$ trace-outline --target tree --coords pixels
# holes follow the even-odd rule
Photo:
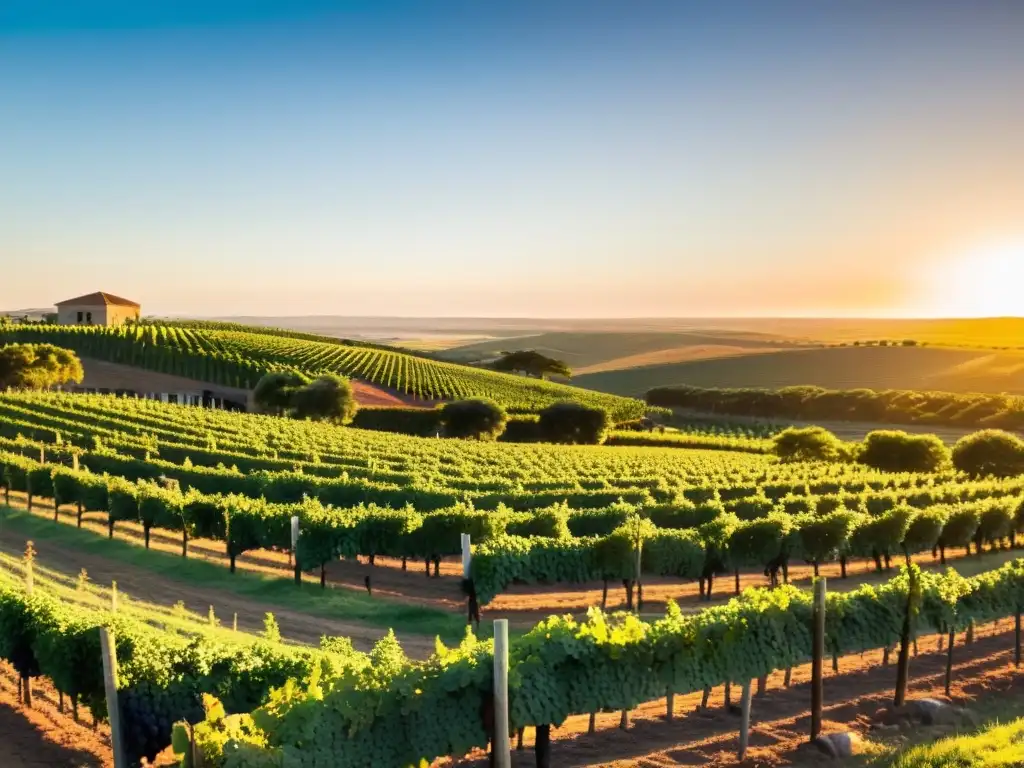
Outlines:
[[[935,435],[912,435],[899,431],[882,431],[870,432],[866,437],[858,461],[875,469],[892,472],[934,472],[946,466],[950,459],[950,454],[944,443]]]
[[[297,371],[279,371],[266,374],[259,381],[254,389],[253,398],[256,405],[261,412],[283,415],[289,412],[293,406],[293,398],[297,390],[309,384],[311,380],[303,374]]]
[[[820,427],[797,428],[792,427],[779,433],[773,440],[773,451],[782,461],[834,461],[840,458],[843,452],[843,444],[832,432]]]
[[[504,432],[508,418],[506,411],[493,401],[486,399],[471,399],[447,403],[441,410],[440,420],[446,436],[461,438],[471,438],[479,440],[495,440]]]
[[[84,377],[84,372],[79,358],[70,350],[47,344],[12,344],[0,348],[0,390],[11,388],[44,389],[69,383],[81,383]]]
[[[292,408],[296,418],[328,421],[338,424],[347,424],[352,420],[358,407],[349,380],[333,375],[325,375],[296,390],[292,397]]]
[[[1012,434],[998,430],[986,430],[961,438],[953,448],[952,458],[955,468],[973,476],[993,475],[1000,477],[1007,477],[1024,474],[1024,441]]]
[[[608,412],[600,408],[592,408],[576,402],[568,401],[553,404],[540,412],[538,427],[543,440],[556,443],[583,444],[600,444],[605,440],[610,424]]]
[[[550,375],[558,375],[571,378],[572,373],[570,368],[562,361],[541,354],[533,350],[524,350],[513,352],[502,352],[500,358],[491,365],[495,370],[507,372],[518,372],[539,378],[546,378]]]

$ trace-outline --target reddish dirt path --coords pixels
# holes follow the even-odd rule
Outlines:
[[[110,751],[109,730],[105,724],[95,730],[83,724],[92,720],[84,706],[82,724],[75,723],[69,715],[61,714],[58,709],[56,692],[44,678],[33,681],[33,708],[27,709],[18,700],[17,677],[13,669],[0,661],[0,764],[5,768],[114,768]]]
[[[769,676],[766,695],[753,698],[750,743],[747,758],[742,764],[737,761],[739,717],[725,711],[722,687],[714,691],[707,711],[699,711],[700,694],[676,697],[673,723],[665,721],[666,699],[645,703],[630,713],[630,730],[619,730],[620,713],[598,714],[596,734],[588,735],[588,716],[571,717],[561,727],[552,729],[552,764],[564,768],[699,766],[802,766],[820,768],[837,763],[805,745],[810,726],[810,665],[793,669],[791,688],[784,688],[782,672]],[[968,708],[975,700],[999,701],[1024,699],[1024,672],[1012,668],[1013,639],[1012,620],[976,632],[974,645],[964,646],[958,636],[950,701]],[[824,687],[824,733],[852,730],[867,734],[872,714],[891,702],[897,667],[881,665],[881,651],[841,658],[839,675],[832,673],[827,663]],[[937,652],[935,636],[919,640],[919,656],[912,659],[908,698],[942,698],[946,655]],[[513,767],[534,766],[533,729],[526,729],[524,751],[513,751]],[[439,761],[446,765],[481,768],[488,762],[480,753],[458,760]],[[919,734],[935,738],[947,732],[935,727]],[[734,690],[733,701],[738,704],[739,691]]]
[[[359,406],[378,407],[430,408],[437,404],[435,402],[414,398],[359,379],[351,379],[351,386]]]

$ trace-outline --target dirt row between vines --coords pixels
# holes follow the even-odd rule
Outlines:
[[[91,728],[91,716],[85,706],[80,707],[81,723],[76,723],[70,715],[59,711],[57,694],[47,679],[40,678],[33,681],[33,708],[25,708],[19,699],[17,677],[14,669],[4,662],[0,662],[0,764],[6,768],[114,768],[110,745],[109,729],[104,722],[95,729]]]

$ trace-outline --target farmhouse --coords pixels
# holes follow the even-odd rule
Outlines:
[[[141,306],[135,302],[103,292],[96,292],[57,303],[58,323],[64,325],[97,325],[116,326],[130,320],[138,320],[140,316]]]

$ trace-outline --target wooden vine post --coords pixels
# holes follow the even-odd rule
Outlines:
[[[463,579],[469,580],[471,572],[471,561],[472,557],[471,550],[471,539],[469,534],[462,533],[461,538],[462,568]]]
[[[128,764],[126,759],[121,728],[117,689],[118,685],[118,672],[114,631],[103,626],[100,631],[102,664],[107,707],[111,734],[111,740],[114,762],[114,768],[128,768]]]
[[[946,697],[950,696],[953,660],[953,655],[955,639],[955,630],[951,629],[948,634],[948,644],[946,665],[945,674],[945,685],[944,689]]]
[[[743,761],[745,757],[748,746],[749,738],[750,716],[751,704],[751,682],[748,678],[744,683],[742,691],[741,708],[741,723],[740,727],[738,760]]]
[[[1021,640],[1022,618],[1022,613],[1019,606],[1015,612],[1015,667],[1019,668],[1021,665]]]
[[[894,700],[894,706],[901,707],[905,702],[909,674],[913,613],[915,606],[915,591],[917,587],[917,575],[915,569],[909,569],[909,576],[910,580],[904,619],[901,632],[900,645],[897,666],[897,679]]]
[[[31,540],[26,543],[24,556],[25,570],[25,584],[26,594],[32,596],[34,589],[34,561],[36,552],[32,541]]]
[[[498,768],[511,768],[511,754],[509,716],[508,683],[509,648],[508,643],[508,619],[499,619],[494,621],[494,668],[493,672],[494,694],[494,732],[492,736],[492,752],[494,757],[493,764]]]
[[[301,571],[297,557],[297,546],[300,533],[299,522],[298,516],[291,516],[291,545],[290,556],[293,563],[294,571],[294,580],[296,585],[301,585]]]
[[[825,632],[826,578],[820,578],[814,582],[813,613],[813,623],[811,701],[811,741],[817,739],[821,732],[822,726],[823,694],[823,666],[825,651]]]

